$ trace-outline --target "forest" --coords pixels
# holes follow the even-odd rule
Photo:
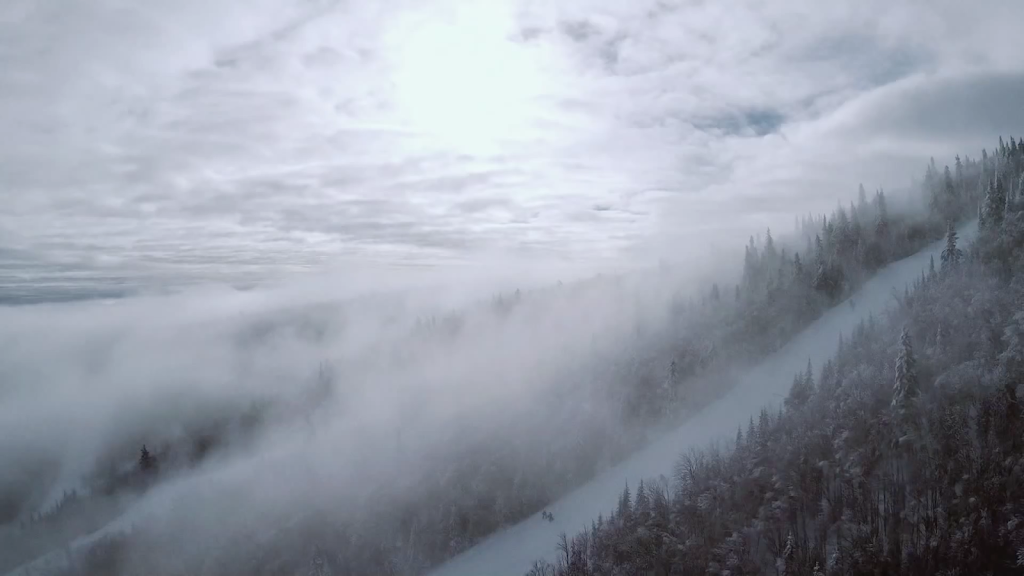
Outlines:
[[[616,509],[595,519],[589,528],[552,544],[562,552],[558,562],[537,561],[530,576],[601,575],[765,574],[821,576],[836,574],[1009,574],[1024,569],[1024,430],[1019,393],[1024,369],[1024,207],[1021,197],[1024,169],[1024,149],[1011,138],[1008,145],[1001,140],[994,157],[983,154],[980,175],[963,180],[929,166],[923,186],[932,221],[978,218],[979,234],[973,245],[961,246],[951,223],[940,259],[898,298],[898,304],[886,317],[865,319],[826,364],[795,375],[789,395],[779,410],[765,409],[730,441],[680,455],[671,481],[652,480],[624,488]]]
[[[681,456],[674,480],[625,488],[619,507],[583,533],[563,538],[564,559],[554,564],[539,562],[533,574],[780,574],[939,573],[1001,573],[1024,547],[1024,527],[1017,529],[1021,495],[1014,480],[1020,465],[1016,381],[1024,366],[1024,317],[1017,313],[1024,289],[1017,277],[1024,226],[1021,198],[1024,146],[1012,138],[976,159],[965,158],[940,171],[932,161],[906,209],[891,210],[885,192],[859,190],[855,201],[827,215],[798,217],[793,236],[751,238],[744,251],[738,283],[715,283],[694,294],[681,294],[664,314],[677,329],[668,334],[636,330],[633,338],[595,368],[613,377],[565,385],[540,408],[551,429],[524,441],[501,428],[477,434],[415,478],[415,492],[379,492],[365,508],[340,515],[331,505],[268,529],[262,522],[233,524],[198,553],[173,525],[143,524],[101,536],[81,552],[64,547],[68,542],[101,526],[121,498],[139,496],[233,442],[249,437],[274,418],[276,407],[260,403],[183,436],[139,439],[129,457],[98,463],[82,492],[69,492],[48,510],[25,512],[14,500],[0,501],[0,509],[16,528],[0,556],[0,569],[9,569],[48,551],[68,560],[55,574],[419,574],[469,548],[493,532],[541,512],[546,504],[629,454],[665,427],[678,423],[730,389],[729,372],[768,356],[883,267],[945,237],[949,245],[940,262],[902,297],[892,317],[870,319],[844,343],[833,362],[798,375],[782,412],[766,411],[729,445]],[[571,285],[497,296],[483,308],[420,321],[409,339],[435,342],[453,338],[481,313],[507,317],[546,299],[589,289]],[[294,410],[306,414],[340,391],[334,368],[323,366]],[[959,246],[954,226],[978,218],[982,232],[973,246]]]

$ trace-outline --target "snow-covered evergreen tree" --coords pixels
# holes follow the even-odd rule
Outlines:
[[[814,392],[814,384],[812,367],[809,360],[807,369],[804,373],[796,375],[788,396],[785,400],[786,407],[794,410],[803,407],[810,399]]]
[[[952,221],[949,221],[947,229],[946,240],[946,244],[944,249],[941,254],[941,265],[944,273],[957,267],[962,259],[962,252],[957,246],[958,235],[955,227]]]
[[[997,228],[1002,225],[1006,211],[1007,198],[1002,179],[997,177],[992,180],[989,185],[986,197],[984,218],[986,226]]]
[[[633,509],[633,519],[640,525],[645,525],[649,520],[651,511],[650,504],[650,500],[646,489],[643,480],[641,479],[634,498]]]
[[[890,226],[886,198],[883,191],[879,190],[876,194],[875,199],[876,216],[875,229],[876,236],[882,239],[887,237]]]
[[[632,501],[628,483],[621,494],[616,511],[617,517],[622,521],[623,525],[629,525],[632,520]]]
[[[892,407],[903,410],[907,404],[919,395],[916,362],[908,328],[904,327],[900,339],[900,351],[895,363],[895,373],[892,402]]]

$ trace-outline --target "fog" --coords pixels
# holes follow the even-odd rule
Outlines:
[[[516,281],[484,273],[404,273],[340,288],[336,278],[323,277],[241,292],[225,288],[194,289],[171,295],[0,309],[0,459],[5,463],[0,492],[7,495],[9,520],[49,510],[68,490],[95,491],[94,477],[112,465],[131,470],[144,443],[164,460],[169,473],[139,499],[123,507],[130,523],[155,515],[159,526],[198,545],[234,529],[250,528],[254,517],[270,532],[295,519],[326,510],[353,519],[384,515],[399,501],[423,497],[424,487],[443,480],[458,463],[503,443],[542,452],[546,444],[580,431],[579,420],[619,427],[620,417],[593,392],[607,386],[628,359],[666,347],[673,305],[686,296],[678,272],[666,269],[552,282],[541,274]],[[218,435],[218,445],[197,462],[187,460],[188,447],[198,435],[212,431]],[[256,408],[265,408],[254,426],[241,426],[239,419]],[[566,399],[592,403],[581,411]]]
[[[584,266],[551,267],[506,261],[486,266],[399,268],[377,266],[301,276],[240,291],[215,284],[135,297],[0,308],[0,458],[5,464],[0,482],[6,520],[15,523],[50,513],[71,491],[105,504],[71,513],[91,528],[52,534],[52,545],[96,533],[77,545],[86,549],[97,536],[143,527],[185,563],[216,554],[252,554],[254,544],[323,520],[387,529],[406,512],[446,493],[465,494],[489,488],[457,484],[495,465],[526,481],[562,456],[603,443],[614,447],[602,456],[579,456],[600,471],[658,432],[624,416],[623,382],[664,379],[680,351],[708,345],[721,330],[722,309],[696,306],[716,281],[727,296],[740,278],[736,253],[706,254],[720,265],[702,268],[682,259],[655,267],[621,268],[610,274]],[[156,483],[108,488],[110,474],[132,475],[144,444],[155,454],[162,468]],[[711,387],[694,385],[693,408],[730,388],[722,380],[745,359],[719,358]],[[552,498],[589,477],[570,471],[560,488],[537,487],[540,498]],[[804,239],[793,233],[781,235],[779,247],[799,250]],[[14,554],[23,563],[33,556]]]

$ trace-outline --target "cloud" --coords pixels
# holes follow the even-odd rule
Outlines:
[[[934,154],[946,156],[966,152],[973,156],[979,155],[981,146],[991,148],[994,142],[993,134],[1003,135],[1008,128],[1024,126],[1024,112],[1019,105],[1024,97],[1024,71],[994,71],[950,74],[920,75],[889,85],[838,111],[832,121],[831,130],[844,132],[858,139],[862,146],[889,144],[893,148],[906,147],[920,154],[927,153],[930,145]]]
[[[253,499],[247,509],[268,515],[286,504],[292,514],[307,512],[328,501],[344,510],[367,501],[365,490],[403,493],[423,478],[440,478],[469,449],[477,449],[505,434],[539,447],[554,434],[550,428],[574,424],[558,416],[561,403],[537,401],[548,394],[568,394],[581,382],[592,386],[615,377],[604,363],[631,351],[637,337],[631,331],[639,322],[657,334],[666,328],[669,286],[637,281],[592,283],[529,297],[510,314],[498,314],[485,304],[496,288],[548,286],[570,270],[566,265],[539,276],[537,268],[502,258],[501,272],[448,268],[442,273],[363,267],[335,277],[310,278],[272,289],[242,292],[220,288],[194,289],[168,296],[145,296],[108,303],[53,304],[0,310],[0,455],[9,464],[0,476],[0,497],[22,488],[27,495],[17,504],[40,510],[65,489],[78,488],[109,459],[128,463],[141,442],[156,448],[213,429],[267,401],[272,407],[256,433],[237,432],[201,468],[170,476],[130,514],[160,513],[168,530],[180,519],[166,505],[194,514],[219,507],[230,494]],[[418,337],[417,318],[443,317],[451,310],[469,311],[460,329],[447,336]],[[334,392],[315,413],[304,415],[322,361],[337,368]],[[213,521],[184,536],[203,538],[223,525]],[[582,361],[598,352],[602,360]],[[591,417],[606,407],[593,405]]]
[[[659,258],[675,240],[672,231],[698,224],[691,215],[729,220],[716,241],[727,247],[733,228],[758,227],[787,213],[831,206],[863,180],[890,188],[903,186],[928,156],[970,152],[996,133],[1021,133],[1019,115],[990,113],[1008,106],[1018,89],[1014,23],[1024,18],[1019,2],[987,0],[969,9],[951,0],[902,2],[752,2],[566,0],[550,3],[504,0],[479,7],[444,0],[426,4],[392,0],[368,6],[329,2],[294,3],[281,0],[156,3],[125,9],[115,2],[73,2],[56,14],[43,3],[23,0],[3,8],[0,65],[15,72],[0,78],[0,118],[6,128],[0,173],[5,206],[0,229],[13,247],[74,267],[92,268],[99,257],[118,264],[118,276],[135,286],[152,278],[209,279],[246,275],[280,276],[295,266],[324,266],[335,257],[432,262],[470,260],[486,253],[541,249],[561,259]],[[420,82],[406,71],[408,50],[436,50],[450,61],[419,54],[415,71],[456,85],[431,89],[431,99],[476,95],[457,107],[429,103],[408,116],[418,94],[402,94],[400,81]],[[630,219],[582,212],[654,190],[663,194]],[[509,82],[497,92],[472,83],[467,70],[501,70],[485,82]]]

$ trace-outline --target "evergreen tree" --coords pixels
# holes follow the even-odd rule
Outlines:
[[[144,444],[141,449],[138,463],[140,471],[147,472],[155,471],[156,466],[156,460]]]
[[[888,237],[889,223],[889,219],[887,211],[887,204],[883,190],[879,190],[875,196],[876,216],[875,230],[876,236],[880,239],[884,239]]]
[[[766,232],[764,247],[762,251],[762,260],[765,265],[769,267],[774,266],[776,263],[778,256],[771,233],[770,227]]]
[[[649,521],[651,509],[650,508],[650,501],[642,479],[641,479],[634,498],[633,511],[634,520],[638,526],[644,526]]]
[[[956,220],[960,209],[959,205],[960,201],[954,180],[948,166],[944,168],[943,184],[944,206],[945,211],[944,216],[949,220]]]
[[[798,573],[796,563],[796,550],[797,544],[793,533],[791,530],[787,535],[781,557],[778,562],[777,571],[785,576],[790,576]]]
[[[771,423],[771,416],[766,408],[762,408],[759,415],[757,434],[758,441],[760,445],[766,445],[768,440],[768,436]]]
[[[895,373],[892,406],[901,410],[911,401],[919,395],[919,388],[916,369],[916,361],[913,350],[908,329],[904,328],[901,334],[900,343],[900,352],[895,363]]]
[[[947,229],[946,240],[946,245],[940,256],[941,260],[941,265],[943,272],[947,272],[958,266],[962,258],[962,252],[957,246],[957,234],[956,229],[952,221],[949,221]],[[934,270],[934,260],[932,260],[932,267]]]
[[[995,178],[990,182],[986,198],[984,218],[987,227],[998,228],[1002,225],[1005,216],[1007,197],[1001,178]]]
[[[807,402],[811,395],[811,390],[809,390],[804,377],[799,374],[795,376],[788,395],[784,401],[784,405],[789,409],[796,410],[803,407]]]
[[[838,384],[837,370],[836,365],[833,359],[829,359],[823,366],[819,383],[819,389],[825,390],[830,393],[833,393]]]
[[[617,518],[622,522],[623,526],[630,526],[632,522],[632,504],[630,491],[627,483],[620,497],[616,511]]]

